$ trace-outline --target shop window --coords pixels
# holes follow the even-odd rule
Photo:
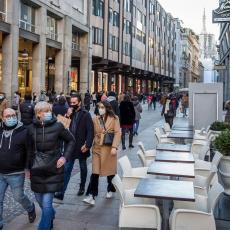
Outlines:
[[[6,0],[0,0],[0,21],[6,21]]]
[[[78,68],[74,67],[72,67],[70,73],[70,80],[69,78],[70,82],[70,90],[78,90]]]
[[[47,16],[47,37],[53,40],[57,40],[58,39],[57,32],[57,20],[54,18],[50,16]]]
[[[27,30],[31,32],[35,32],[35,9],[23,3],[21,3],[21,7],[20,22],[20,28],[25,29],[23,30]]]

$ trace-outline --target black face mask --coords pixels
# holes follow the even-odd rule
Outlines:
[[[78,110],[79,107],[81,107],[77,104],[75,105],[71,105],[71,106],[74,110]]]

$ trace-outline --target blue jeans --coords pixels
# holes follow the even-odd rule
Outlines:
[[[136,134],[138,133],[138,130],[140,121],[139,120],[135,120],[135,122],[133,128],[133,133]]]
[[[55,211],[53,207],[53,201],[54,193],[35,193],[35,197],[42,211],[42,215],[41,218],[38,228],[38,230],[50,230],[51,228],[51,223],[52,221],[55,217]]]
[[[24,184],[25,176],[23,172],[22,174],[10,175],[8,175],[0,174],[0,226],[4,225],[3,224],[3,203],[6,190],[9,185],[13,194],[14,199],[23,206],[24,209],[28,212],[32,212],[34,209],[34,205],[28,198],[24,193]]]
[[[64,195],[65,192],[67,188],[71,175],[75,160],[74,162],[74,160],[72,161],[67,161],[64,166],[64,185],[62,193]]]
[[[64,171],[64,185],[62,193],[64,195],[65,192],[67,188],[69,181],[70,180],[72,171],[75,161],[73,160],[74,161],[69,161],[65,164]],[[80,160],[79,158],[80,174],[81,182],[80,186],[84,188],[85,186],[86,181],[87,177],[87,158],[81,158]]]

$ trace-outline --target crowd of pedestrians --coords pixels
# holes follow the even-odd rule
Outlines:
[[[117,152],[121,141],[122,150],[126,150],[126,134],[128,134],[128,148],[134,148],[133,137],[137,135],[143,109],[142,105],[147,101],[149,110],[156,109],[157,102],[162,108],[162,115],[171,127],[178,108],[187,117],[188,95],[152,93],[148,95],[138,95],[134,96],[127,92],[118,95],[114,92],[104,93],[92,93],[86,92],[83,100],[79,93],[71,90],[70,95],[66,96],[62,93],[58,95],[54,92],[46,92],[42,90],[39,95],[35,93],[25,95],[23,101],[21,101],[19,92],[15,92],[11,104],[7,100],[4,93],[0,93],[0,119],[1,123],[0,132],[0,229],[3,229],[3,202],[7,187],[11,188],[15,200],[21,204],[28,214],[29,223],[33,223],[36,217],[35,206],[24,193],[24,184],[25,176],[30,178],[32,191],[41,210],[41,217],[38,230],[48,230],[52,229],[55,216],[55,211],[53,207],[53,198],[63,200],[71,175],[75,161],[78,161],[80,172],[80,183],[77,196],[88,195],[83,201],[88,204],[95,205],[95,201],[98,194],[99,176],[106,176],[108,181],[106,198],[111,198],[115,190],[112,184],[112,180],[117,171]],[[92,152],[92,173],[86,190],[86,184],[88,171],[87,166],[87,160]],[[90,110],[93,105],[95,115],[92,119]]]

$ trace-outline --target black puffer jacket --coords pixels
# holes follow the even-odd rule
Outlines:
[[[26,101],[21,104],[20,105],[21,118],[21,122],[25,125],[29,125],[32,124],[33,120],[34,112],[34,107],[33,103],[30,102],[32,101]]]
[[[35,118],[32,125],[29,128],[29,134],[31,137],[30,151],[31,159],[31,188],[34,192],[41,193],[57,192],[62,190],[64,182],[64,167],[57,169],[55,164],[52,169],[52,173],[50,173],[50,166],[44,166],[42,173],[37,174],[33,168],[33,161],[36,156],[36,150],[45,154],[53,155],[53,159],[59,159],[61,156],[63,139],[65,142],[65,149],[63,155],[67,160],[70,159],[75,145],[75,141],[73,135],[66,129],[64,127],[61,123],[57,122],[56,117],[53,117],[52,120],[43,124]],[[36,140],[36,147],[35,144],[35,138]]]
[[[135,111],[133,103],[128,101],[122,101],[120,104],[120,108],[119,106],[120,112],[120,124],[123,125],[133,125],[135,121]]]
[[[0,128],[0,173],[3,174],[7,174],[19,172],[23,172],[27,165],[28,161],[28,150],[27,152],[28,140],[27,129],[25,128],[21,122],[19,122],[16,127],[12,127],[12,129],[6,128],[7,127]]]

